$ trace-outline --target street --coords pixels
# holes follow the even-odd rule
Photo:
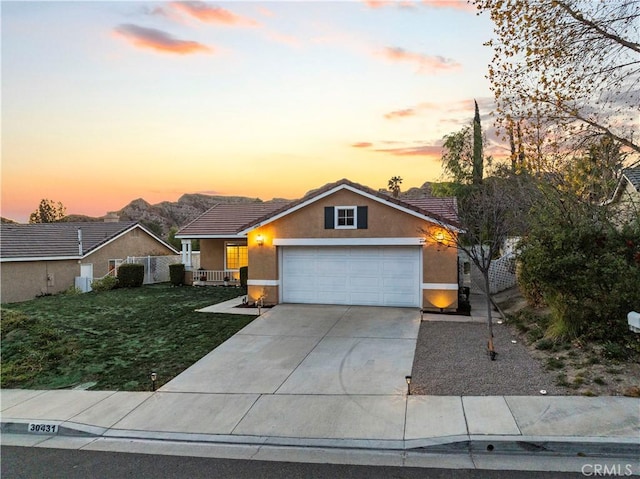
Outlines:
[[[117,479],[130,478],[271,478],[351,478],[356,479],[385,478],[483,479],[584,478],[583,474],[571,473],[528,471],[506,471],[416,468],[380,466],[343,465],[242,460],[105,452],[29,447],[2,446],[1,451],[1,473],[3,479],[62,478],[66,479],[83,478]]]

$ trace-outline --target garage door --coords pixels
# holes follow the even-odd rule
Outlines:
[[[283,302],[298,303],[366,305],[417,307],[419,302],[419,287],[420,247],[398,247],[282,247],[282,288]]]

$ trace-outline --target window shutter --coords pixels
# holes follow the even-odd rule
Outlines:
[[[360,229],[367,229],[368,227],[368,207],[366,206],[358,206],[357,209],[357,228]]]
[[[335,220],[334,207],[325,207],[324,212],[325,210],[325,229],[334,229],[335,227]]]

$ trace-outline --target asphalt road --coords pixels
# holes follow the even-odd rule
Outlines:
[[[191,479],[210,478],[275,478],[279,479],[290,478],[372,479],[376,478],[465,479],[492,479],[585,478],[579,473],[434,469],[298,463],[220,459],[193,457],[104,452],[24,447],[3,446],[0,450],[1,458],[1,474],[3,479],[62,478],[66,479],[85,478],[97,479],[154,478],[187,478]]]

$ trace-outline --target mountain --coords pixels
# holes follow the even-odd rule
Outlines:
[[[103,217],[92,217],[83,215],[71,214],[65,217],[63,221],[93,222],[119,218],[120,221],[138,221],[162,238],[167,239],[171,228],[175,227],[180,228],[186,225],[216,204],[221,203],[247,203],[264,202],[260,199],[238,196],[227,196],[196,194],[184,194],[176,202],[164,201],[153,205],[142,198],[135,199],[119,210],[111,212]],[[419,188],[412,188],[399,194],[399,198],[418,198],[431,195],[431,183],[427,182]],[[282,198],[275,198],[264,203],[288,201]],[[13,222],[9,219],[2,218],[2,222]],[[383,189],[380,191],[389,192]]]
[[[119,217],[120,221],[138,221],[163,238],[167,238],[171,227],[182,227],[189,223],[216,204],[221,203],[245,203],[264,202],[260,199],[237,196],[219,196],[199,194],[184,194],[175,202],[166,201],[153,205],[141,198],[134,200],[121,209],[109,214]],[[277,201],[273,199],[268,202]]]

